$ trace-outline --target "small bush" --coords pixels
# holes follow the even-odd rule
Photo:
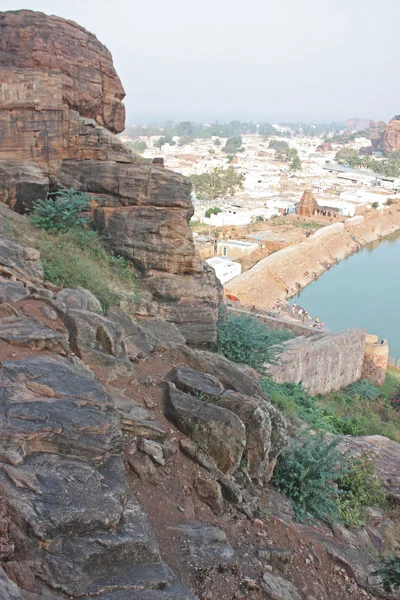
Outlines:
[[[365,524],[365,519],[363,513],[363,508],[368,507],[375,507],[384,510],[388,509],[387,497],[387,493],[381,482],[375,477],[375,465],[369,460],[368,456],[363,456],[359,458],[351,458],[347,466],[347,472],[337,481],[340,492],[338,499],[339,512],[341,521],[350,526],[361,526]]]
[[[221,212],[221,209],[217,207],[212,207],[208,209],[207,209],[205,213],[205,217],[209,219],[212,214],[217,214]]]
[[[50,198],[46,200],[37,200],[34,204],[32,219],[35,225],[39,228],[47,231],[60,232],[65,232],[75,228],[82,228],[88,225],[90,217],[82,213],[87,213],[90,209],[90,198],[88,194],[79,192],[73,189],[65,189],[57,192]]]
[[[262,373],[266,372],[265,363],[276,364],[279,353],[283,350],[282,343],[293,336],[288,332],[270,330],[251,316],[235,316],[229,315],[219,321],[217,327],[217,341],[214,347],[214,351],[237,363],[245,363]]]
[[[382,582],[383,587],[386,592],[390,593],[396,589],[400,589],[400,552],[396,552],[393,556],[381,558],[381,566],[372,574],[380,577]]]
[[[337,449],[338,438],[328,441],[321,434],[314,437],[309,437],[305,440],[293,440],[277,461],[272,480],[277,489],[291,499],[297,519],[301,522],[313,517],[329,522],[338,521],[339,515],[337,500],[337,490],[331,482],[343,473],[340,466],[342,458]]]
[[[366,379],[361,379],[347,387],[342,390],[342,393],[349,396],[354,399],[359,399],[372,401],[376,400],[379,395],[379,389],[371,383]]]

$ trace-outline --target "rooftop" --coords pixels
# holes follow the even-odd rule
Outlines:
[[[215,257],[217,256],[210,258],[205,261],[206,262],[210,265],[213,266],[223,265],[236,264],[234,259],[229,259],[222,257]]]
[[[218,244],[227,245],[236,247],[240,247],[249,248],[257,244],[253,243],[239,240],[225,240],[227,241],[222,241],[218,242]]]

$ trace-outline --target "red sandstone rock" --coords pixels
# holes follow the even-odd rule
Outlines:
[[[62,99],[69,108],[76,110],[83,116],[92,118],[114,132],[123,131],[125,124],[125,109],[122,103],[125,93],[120,80],[114,68],[110,52],[94,35],[75,23],[55,16],[48,16],[42,13],[26,10],[0,13],[0,65],[13,68],[40,69],[47,71],[59,71],[62,75]]]
[[[397,150],[400,150],[400,115],[397,115],[387,124],[385,129],[380,140],[380,147],[383,152],[387,155]]]
[[[74,23],[30,11],[0,13],[0,186],[0,200],[22,214],[31,207],[33,201],[47,196],[48,189],[76,188],[93,194],[93,215],[95,227],[103,236],[110,250],[117,255],[126,257],[143,276],[143,281],[152,294],[150,299],[152,314],[176,324],[187,341],[195,345],[215,342],[217,310],[222,294],[213,271],[203,264],[195,248],[188,222],[193,213],[190,197],[191,186],[189,180],[156,164],[138,160],[109,129],[119,131],[124,128],[123,89],[113,67],[110,53],[93,35]]]
[[[363,118],[352,118],[345,121],[345,123],[346,127],[351,130],[356,131],[367,129],[371,126],[372,121],[371,119]]]

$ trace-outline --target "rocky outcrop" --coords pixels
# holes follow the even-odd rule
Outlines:
[[[380,139],[378,143],[379,149],[383,151],[385,155],[388,155],[395,151],[400,150],[400,115],[396,115],[386,126]]]
[[[383,436],[378,435],[362,436],[363,437],[344,436],[339,448],[347,455],[358,457],[363,456],[367,456],[373,461],[376,466],[376,475],[381,481],[387,490],[390,498],[395,502],[400,503],[400,444]]]
[[[371,125],[372,121],[371,119],[363,118],[352,118],[345,121],[345,124],[347,128],[353,131],[356,131],[368,129]]]
[[[207,373],[200,373],[184,367],[176,367],[166,376],[171,383],[167,384],[166,405],[166,415],[187,435],[195,442],[199,443],[215,460],[218,467],[223,471],[227,471],[226,463],[232,472],[236,470],[243,455],[247,471],[251,478],[261,484],[271,479],[277,458],[287,444],[286,425],[280,412],[261,396],[249,396],[224,388],[221,382],[215,377]],[[235,415],[238,421],[244,425],[245,433],[242,444],[236,444],[237,437],[233,434],[239,430],[236,425],[230,433],[226,428],[223,432],[219,424],[223,415],[225,423],[230,423],[229,414]],[[221,461],[221,446],[232,455],[238,455],[237,460]],[[211,438],[214,434],[218,443],[211,443]],[[205,426],[204,421],[208,422]]]
[[[192,234],[188,224],[193,212],[190,196],[191,186],[187,179],[164,168],[136,158],[113,133],[124,129],[123,89],[113,66],[110,53],[94,36],[73,22],[30,11],[0,13],[1,50],[0,60],[0,200],[22,214],[32,208],[34,200],[47,198],[47,192],[63,188],[74,188],[92,194],[93,224],[103,237],[110,251],[127,258],[143,279],[144,286],[151,292],[148,304],[152,315],[176,324],[187,341],[195,346],[215,341],[217,310],[223,294],[212,269],[202,263],[193,243]]]
[[[0,376],[0,556],[7,574],[27,591],[22,591],[0,572],[0,593],[16,600],[52,599],[62,592],[70,597],[96,597],[102,600],[143,597],[165,600],[194,600],[194,596],[161,560],[155,536],[145,512],[128,489],[123,460],[124,439],[121,424],[125,434],[164,438],[165,430],[145,410],[128,399],[118,390],[108,393],[87,366],[71,352],[71,345],[77,342],[82,355],[94,365],[93,352],[131,363],[125,350],[123,326],[102,316],[99,302],[87,290],[64,290],[58,294],[50,292],[45,305],[38,292],[45,289],[36,277],[35,289],[29,287],[31,272],[41,274],[39,256],[18,245],[1,240],[8,253],[0,254],[0,268],[9,263],[15,272],[2,282],[8,299],[7,287],[24,286],[26,296],[1,307],[10,310],[10,316],[0,317],[0,348],[2,355]],[[140,449],[148,453],[163,447],[158,442],[141,438]],[[74,320],[76,336],[65,334],[60,321],[68,322]],[[140,329],[143,343],[145,339],[145,325]],[[160,338],[159,329],[152,327]]]
[[[27,10],[0,13],[0,36],[1,40],[0,65],[13,69],[18,68],[60,72],[62,81],[62,101],[83,116],[91,118],[111,131],[117,133],[123,131],[125,124],[125,109],[122,103],[125,93],[120,80],[114,68],[111,54],[104,45],[100,43],[94,35],[72,21]]]

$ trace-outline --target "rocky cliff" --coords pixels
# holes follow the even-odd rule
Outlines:
[[[158,316],[177,324],[189,342],[197,345],[213,342],[221,289],[215,277],[196,252],[188,223],[193,211],[190,199],[191,188],[187,179],[164,168],[141,161],[128,151],[114,134],[124,128],[123,88],[113,66],[110,53],[94,36],[73,22],[30,11],[0,13],[0,124],[2,131],[0,142],[0,199],[19,212],[27,211],[37,198],[46,198],[49,191],[71,187],[89,192],[93,198],[93,221],[112,252],[127,258],[143,279],[144,285],[152,292],[155,302],[151,302],[151,316]]]
[[[372,122],[371,119],[363,118],[352,118],[345,121],[345,123],[346,127],[351,130],[356,131],[367,129],[369,128]]]
[[[379,140],[378,145],[378,149],[382,150],[386,156],[395,151],[400,150],[400,115],[396,115],[386,126]]]
[[[61,18],[27,10],[0,13],[0,64],[11,69],[32,69],[60,73],[62,100],[70,108],[77,111],[81,116],[92,118],[98,123],[115,133],[121,132],[125,126],[125,108],[122,102],[125,92],[113,65],[111,54],[104,45],[99,42],[96,37],[75,23]],[[50,95],[47,101],[51,102]]]

